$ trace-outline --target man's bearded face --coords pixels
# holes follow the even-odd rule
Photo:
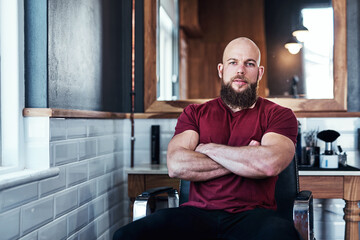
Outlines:
[[[222,78],[222,81],[220,95],[222,100],[228,105],[232,108],[238,108],[245,109],[250,107],[254,104],[257,99],[258,87],[259,80],[258,80],[254,83],[251,84],[249,80],[243,76],[237,75],[232,78],[226,85],[223,80]],[[235,91],[231,85],[235,78],[236,79],[240,79],[245,80],[249,83],[247,88],[239,92]]]

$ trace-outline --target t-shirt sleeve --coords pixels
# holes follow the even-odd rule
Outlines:
[[[178,119],[177,124],[175,128],[175,132],[174,135],[176,135],[183,132],[187,130],[193,130],[199,133],[198,120],[197,122],[196,111],[196,105],[192,104],[185,108],[181,114]]]
[[[296,141],[298,129],[297,120],[292,110],[287,108],[279,108],[272,113],[268,123],[268,127],[265,133],[270,132],[274,132],[285,136],[292,140],[296,145]]]

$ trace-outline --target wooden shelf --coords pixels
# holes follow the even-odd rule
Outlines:
[[[334,117],[338,118],[345,117],[360,117],[360,112],[295,112],[296,117],[299,118],[330,118]]]
[[[130,119],[132,114],[128,113],[105,112],[99,111],[77,110],[47,108],[23,108],[23,116],[28,117],[38,117],[61,118],[90,118],[113,119]],[[355,117],[360,117],[360,112],[295,112],[296,118],[332,118]],[[134,113],[133,116],[136,119],[173,119],[178,118],[181,113],[179,112],[168,112],[170,113],[162,112],[159,113],[154,112],[150,113]]]
[[[123,113],[109,112],[97,111],[79,110],[67,109],[45,108],[23,108],[23,117],[38,117],[61,118],[83,118],[106,119],[131,119],[131,113]],[[136,119],[173,119],[177,118],[181,113],[134,113],[133,116]]]
[[[127,118],[125,113],[121,113],[105,112],[99,111],[77,110],[61,109],[49,108],[24,108],[23,111],[23,116],[28,117],[39,117],[60,118],[94,118],[115,119],[122,119]]]

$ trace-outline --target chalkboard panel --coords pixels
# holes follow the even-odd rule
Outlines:
[[[124,1],[78,0],[48,0],[48,104],[50,108],[56,108],[90,110],[122,112],[128,112],[130,108],[131,60],[131,4],[129,0]]]

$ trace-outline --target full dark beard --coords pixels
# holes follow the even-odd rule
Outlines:
[[[255,83],[248,85],[251,86],[245,89],[245,90],[241,92],[237,92],[233,89],[231,85],[232,81],[225,85],[223,79],[222,82],[220,94],[221,99],[230,107],[233,108],[238,108],[245,109],[251,107],[256,101],[257,100],[258,81]]]

